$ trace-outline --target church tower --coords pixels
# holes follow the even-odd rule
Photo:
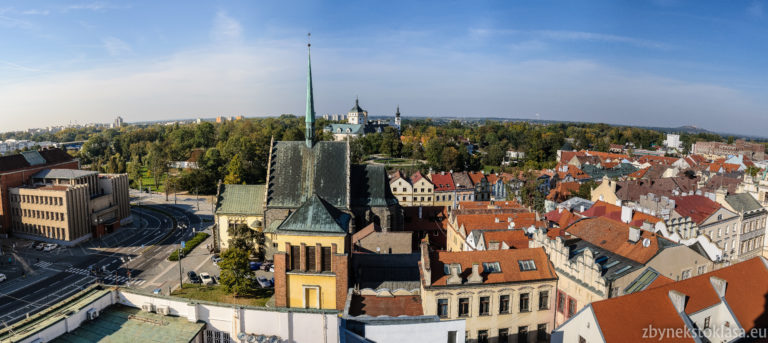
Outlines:
[[[395,117],[394,125],[397,130],[400,131],[401,127],[401,117],[399,109],[399,105],[398,105],[396,110]]]
[[[315,116],[313,96],[312,80],[311,67],[311,45],[308,41],[308,65],[307,88],[306,110],[305,119],[305,123],[306,127],[305,132],[305,140],[307,147],[312,148],[314,141],[314,126]]]
[[[359,101],[356,97],[355,106],[348,112],[348,124],[359,124],[366,125],[368,121],[368,112],[364,110],[359,106]]]

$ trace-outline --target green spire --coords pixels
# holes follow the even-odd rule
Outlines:
[[[314,134],[314,120],[315,116],[313,94],[312,85],[311,62],[311,53],[310,49],[311,45],[308,41],[308,66],[307,87],[307,93],[305,121],[306,126],[305,139],[306,145],[311,148],[313,146]],[[310,35],[308,33],[308,40]]]

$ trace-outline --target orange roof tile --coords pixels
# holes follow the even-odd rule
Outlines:
[[[508,230],[504,230],[484,231],[483,236],[485,244],[487,250],[491,242],[504,242],[510,247],[515,249],[519,249],[528,248],[529,244],[529,240],[524,231],[524,230]]]
[[[639,292],[592,303],[591,305],[605,341],[610,342],[634,342],[647,341],[648,337],[643,337],[644,328],[651,326],[658,328],[688,330],[674,307],[668,295],[670,291],[675,290],[687,296],[684,311],[688,315],[709,307],[719,304],[720,300],[710,281],[713,276],[726,280],[727,285],[724,299],[744,330],[748,333],[751,329],[768,327],[767,305],[765,296],[768,292],[768,271],[762,258],[758,257],[685,280],[666,284]],[[691,335],[678,337],[672,336],[665,337],[664,342],[693,342]]]
[[[473,183],[476,184],[480,182],[482,182],[483,178],[487,180],[484,173],[478,172],[470,172],[468,173]]]
[[[545,199],[558,203],[562,202],[570,198],[572,194],[579,191],[580,186],[579,182],[573,181],[575,182],[561,182],[553,189],[550,192]]]
[[[473,264],[478,264],[480,274],[483,278],[483,284],[507,283],[513,282],[532,281],[555,280],[557,276],[543,248],[527,248],[523,249],[513,249],[478,251],[448,252],[439,250],[431,259],[432,286],[445,286],[450,274],[446,276],[444,266],[456,263],[461,264],[461,279],[466,280],[471,274]],[[498,273],[484,273],[483,262],[489,263],[498,262],[502,271]],[[536,267],[536,270],[521,271],[518,261],[533,260]]]
[[[447,192],[455,190],[453,179],[450,174],[432,173],[434,174],[430,174],[430,178],[435,187],[434,191],[439,192]]]
[[[589,209],[581,213],[583,215],[589,217],[606,217],[621,222],[621,217],[622,207],[602,201],[598,201]],[[662,219],[645,213],[633,210],[633,214],[630,225],[640,226],[644,222],[648,222],[652,224],[662,221]]]
[[[568,233],[592,244],[639,263],[645,264],[659,252],[659,244],[658,240],[663,238],[655,234],[644,230],[640,230],[641,235],[639,241],[635,243],[629,241],[629,225],[618,221],[603,217],[585,218],[569,226],[566,230]],[[649,239],[649,246],[645,247],[642,243],[645,238]]]
[[[386,297],[387,296],[364,295],[353,295],[350,303],[349,314],[353,316],[367,315],[372,316],[388,316],[395,317],[404,315],[409,316],[419,316],[423,315],[423,311],[421,299],[418,295],[405,295]]]
[[[675,210],[681,217],[690,217],[695,223],[700,224],[702,223],[719,209],[722,207],[719,203],[715,202],[704,196],[698,195],[691,195],[687,196],[682,196],[670,197],[674,200],[676,205]]]

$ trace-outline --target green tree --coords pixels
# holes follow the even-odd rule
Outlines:
[[[163,175],[167,170],[169,162],[162,145],[158,142],[154,142],[150,146],[149,152],[147,156],[147,166],[153,179],[156,190],[160,183]]]
[[[257,289],[249,277],[250,273],[249,262],[249,253],[247,250],[231,247],[221,253],[221,260],[218,265],[221,271],[219,281],[226,292],[232,293],[235,297],[252,293]]]
[[[224,184],[240,184],[243,182],[241,177],[243,169],[242,162],[239,154],[235,154],[235,155],[229,163],[228,168],[228,173],[224,179]]]

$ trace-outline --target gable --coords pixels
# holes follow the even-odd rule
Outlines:
[[[737,214],[729,210],[724,207],[722,207],[716,211],[710,216],[703,221],[699,226],[704,226],[722,221],[726,221],[733,218],[738,216]],[[718,219],[718,216],[722,216],[722,219]]]

